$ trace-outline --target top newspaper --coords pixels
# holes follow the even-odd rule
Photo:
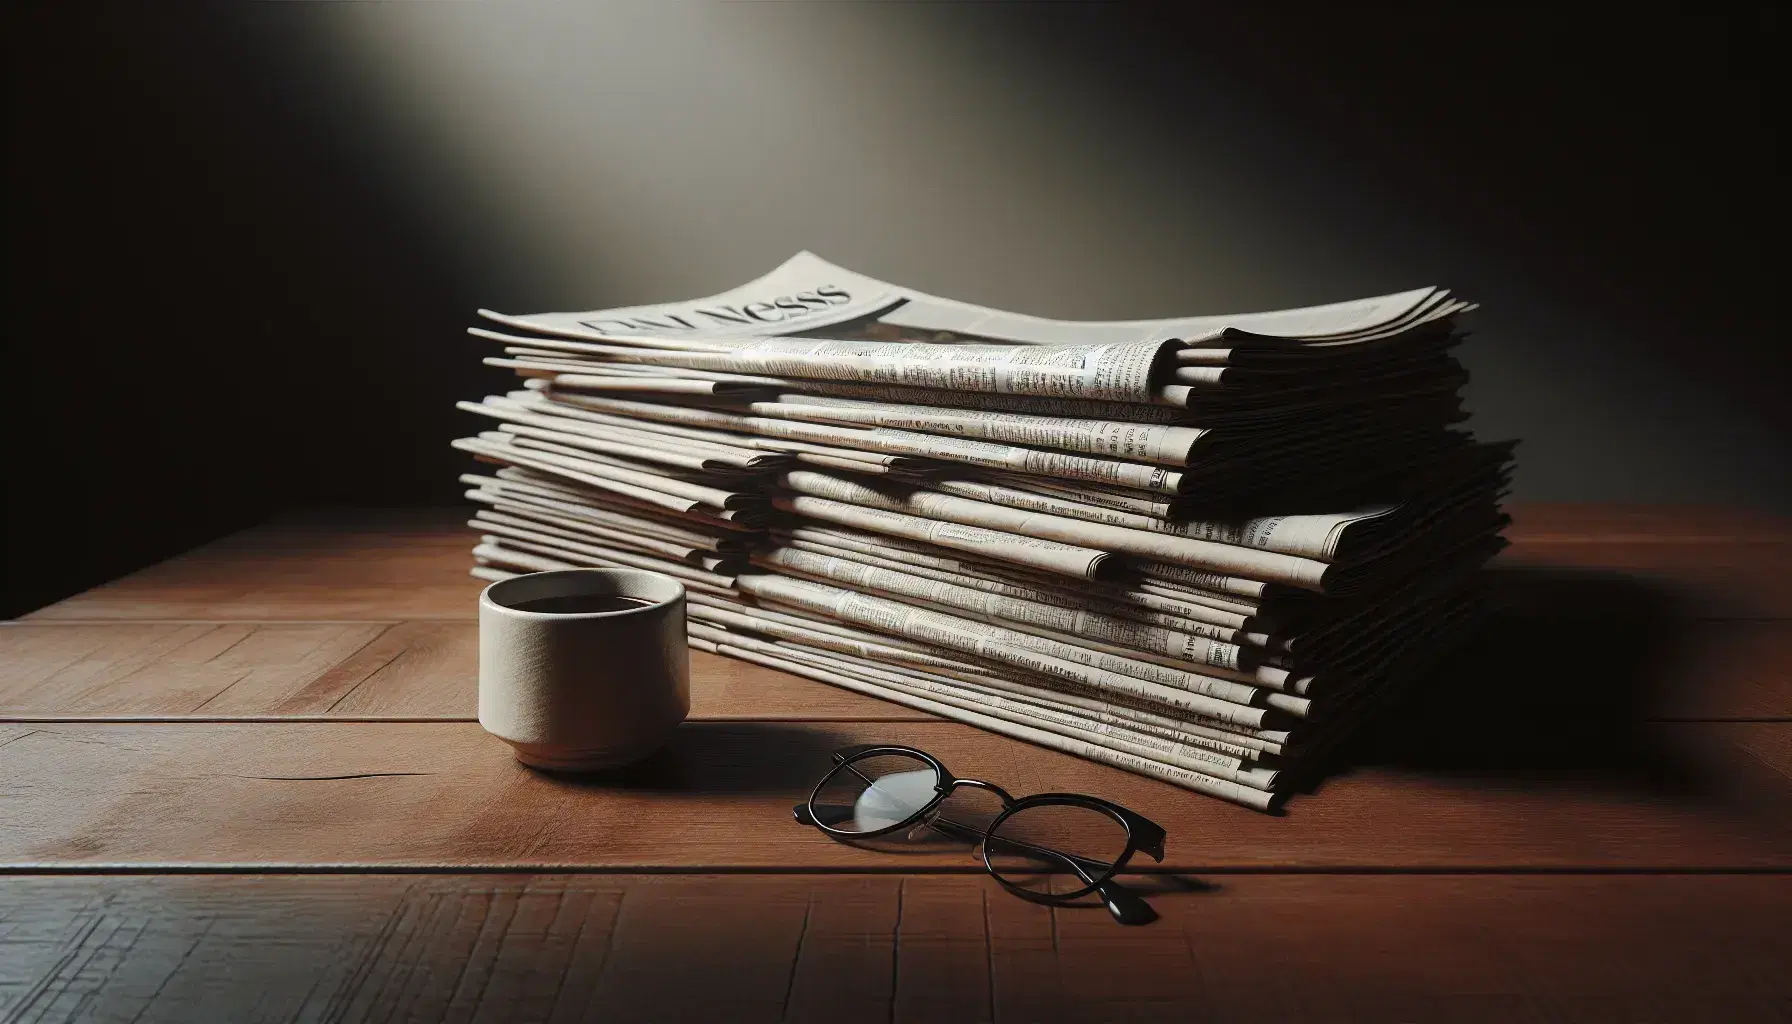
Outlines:
[[[584,312],[512,316],[481,310],[481,315],[507,325],[586,342],[591,352],[622,362],[697,370],[1065,399],[1149,403],[1166,398],[1158,388],[1172,350],[1207,347],[1222,355],[1227,344],[1254,343],[1306,346],[1338,346],[1389,336],[1466,308],[1442,289],[1426,288],[1369,299],[1295,310],[1150,321],[1071,322],[1014,314],[921,293],[846,270],[805,252],[749,285],[699,300]],[[866,335],[905,338],[942,334],[949,342],[859,340]],[[529,339],[475,332],[524,346]]]
[[[1423,288],[1383,296],[1291,310],[1134,321],[1065,321],[1012,313],[929,294],[879,280],[834,265],[809,252],[799,253],[765,276],[724,293],[693,300],[583,312],[509,316],[481,310],[481,315],[508,325],[560,336],[601,340],[753,340],[768,336],[828,333],[835,337],[861,336],[878,324],[899,330],[904,337],[946,332],[958,338],[1036,345],[1104,345],[1174,341],[1189,345],[1219,345],[1228,331],[1261,337],[1310,341],[1345,340],[1397,329],[1459,311],[1463,304],[1451,301],[1444,289]]]

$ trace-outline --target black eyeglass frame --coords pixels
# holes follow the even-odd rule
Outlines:
[[[1161,863],[1166,835],[1164,828],[1126,807],[1100,798],[1073,793],[1041,793],[1018,799],[991,782],[955,776],[941,761],[924,751],[903,745],[861,745],[841,749],[832,755],[835,765],[815,786],[805,803],[797,808],[798,818],[841,840],[862,840],[883,836],[924,823],[943,831],[981,844],[984,866],[1001,886],[1014,894],[1039,903],[1062,904],[1099,892],[1116,917],[1127,923],[1137,910],[1116,905],[1128,902],[1143,903],[1112,880],[1129,864],[1135,852],[1143,852]],[[855,761],[878,755],[909,756],[926,763],[936,773],[935,797],[904,820],[874,831],[847,831],[825,824],[816,812],[816,801],[828,784]],[[1002,823],[1017,812],[1039,806],[1078,806],[1104,814],[1124,828],[1128,842],[1121,854],[1110,865],[1043,847],[1034,847],[994,835]],[[1030,849],[1068,862],[1085,885],[1070,893],[1042,893],[1012,884],[998,871],[990,859],[992,842]],[[960,785],[983,789],[1000,797],[1004,809],[985,829],[931,816]],[[875,782],[854,771],[868,786]]]

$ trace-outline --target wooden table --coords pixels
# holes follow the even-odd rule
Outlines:
[[[1792,1011],[1785,957],[1792,933],[1792,529],[1783,521],[1723,511],[1551,506],[1522,509],[1497,575],[1501,611],[1485,639],[1443,669],[1424,696],[1354,748],[1351,766],[1274,818],[797,678],[693,652],[693,716],[666,751],[613,777],[583,782],[532,774],[474,722],[475,605],[462,512],[358,514],[281,522],[233,536],[3,626],[0,671],[0,1020],[898,1020],[1779,1019]],[[1164,919],[1146,928],[1119,928],[1100,910],[1050,910],[1004,895],[963,851],[876,853],[838,845],[790,821],[790,812],[838,745],[875,739],[911,743],[1017,792],[1074,789],[1116,798],[1168,827],[1165,873],[1140,879]]]

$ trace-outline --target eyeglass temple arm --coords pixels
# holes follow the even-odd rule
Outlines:
[[[1149,904],[1121,882],[1111,876],[1097,881],[1101,874],[1109,870],[1110,866],[1059,851],[981,832],[982,841],[986,844],[995,842],[1036,855],[1057,859],[1070,866],[1081,880],[1094,888],[1113,917],[1122,924],[1141,925],[1156,920],[1158,915]],[[980,832],[954,822],[948,823],[969,832]]]
[[[835,764],[840,764],[866,751],[889,746],[888,744],[866,743],[868,744],[855,744],[840,748],[832,753],[831,758]]]
[[[1135,815],[1132,827],[1136,848],[1160,862],[1163,860],[1165,843],[1167,835],[1164,829],[1147,819]]]
[[[1095,885],[1094,878],[1101,872],[1106,871],[1109,865],[1046,848],[1007,838],[993,837],[982,829],[954,821],[942,816],[936,816],[927,824],[955,837],[974,842],[986,842],[994,841],[1019,850],[1037,855],[1058,859],[1070,865],[1075,872],[1086,884]]]

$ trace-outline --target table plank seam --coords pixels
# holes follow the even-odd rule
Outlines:
[[[756,865],[572,864],[545,862],[479,864],[359,862],[322,863],[166,862],[77,864],[20,862],[0,865],[0,877],[113,876],[248,876],[573,875],[685,875],[772,876],[803,875],[846,876],[979,876],[988,873],[980,864]],[[1614,876],[1673,877],[1735,876],[1792,877],[1792,857],[1783,865],[1690,866],[1686,865],[1419,865],[1385,866],[1362,864],[1282,866],[1228,865],[1130,868],[1123,874],[1143,876],[1217,875],[1293,877],[1298,876],[1377,876],[1548,877]]]

